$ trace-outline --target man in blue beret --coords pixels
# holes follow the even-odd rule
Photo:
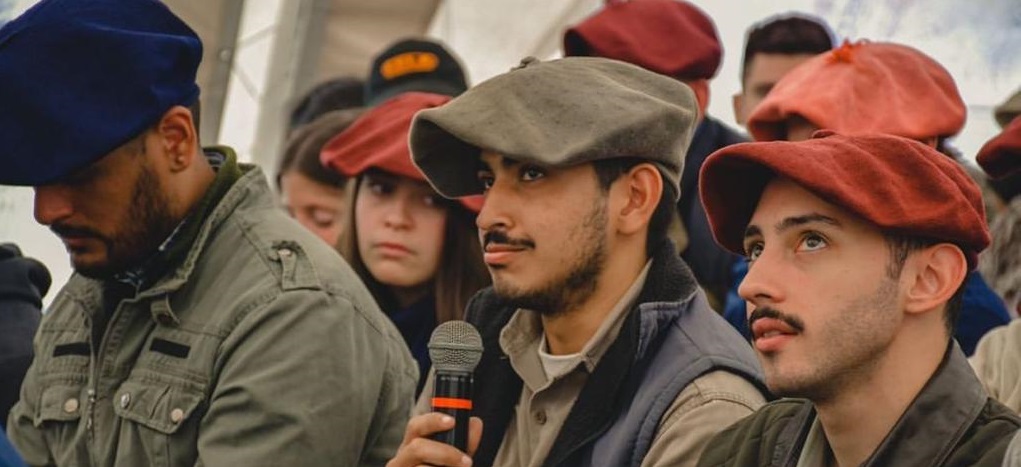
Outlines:
[[[411,406],[418,371],[400,336],[349,267],[331,249],[276,208],[262,171],[238,161],[230,148],[201,149],[196,130],[198,88],[194,79],[202,47],[195,33],[157,0],[44,0],[0,30],[0,148],[0,183],[35,187],[35,218],[62,238],[76,272],[44,316],[35,340],[35,358],[8,421],[9,437],[28,465],[125,466],[380,465],[397,450]]]

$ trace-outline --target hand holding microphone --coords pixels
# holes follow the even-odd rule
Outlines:
[[[433,332],[428,345],[434,372],[432,407],[434,412],[414,417],[409,421],[404,439],[396,456],[386,465],[390,467],[427,465],[467,467],[471,465],[470,456],[478,445],[481,436],[482,420],[471,416],[473,372],[481,358],[483,349],[481,337],[472,325],[463,321],[450,321],[440,325]]]

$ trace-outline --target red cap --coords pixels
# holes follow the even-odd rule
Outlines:
[[[451,100],[450,96],[409,91],[388,100],[364,114],[345,130],[328,141],[320,153],[320,163],[349,177],[357,176],[369,168],[374,168],[419,181],[427,181],[425,176],[412,161],[408,141],[412,119],[418,111],[441,106]],[[483,201],[483,196],[471,196],[457,199],[467,208],[476,213],[480,211]]]
[[[952,136],[964,127],[966,109],[953,78],[939,63],[915,49],[898,44],[862,42],[852,44],[846,42],[841,47],[819,55],[801,64],[781,79],[749,117],[748,129],[756,141],[786,139],[786,121],[793,116],[800,116],[821,129],[830,129],[846,134],[886,133],[922,141],[935,137]]]
[[[564,56],[594,56],[619,60],[636,65],[651,71],[683,80],[708,79],[713,77],[720,65],[722,50],[713,21],[698,8],[686,2],[671,0],[637,0],[610,3],[602,10],[574,27],[567,30],[564,36]]]
[[[990,176],[997,179],[1004,178],[1016,172],[1021,172],[1021,117],[1017,117],[998,135],[986,143],[978,153],[977,162]]]
[[[975,267],[978,253],[989,245],[990,238],[979,188],[957,163],[929,146],[910,139],[880,134],[851,136],[836,135],[831,131],[819,131],[812,139],[799,142],[766,142],[737,144],[718,150],[706,159],[700,173],[700,195],[716,241],[731,252],[742,255],[744,232],[757,206],[763,190],[772,178],[781,177],[789,179],[828,202],[847,210],[873,224],[884,231],[951,242],[959,246],[967,257],[970,268]]]

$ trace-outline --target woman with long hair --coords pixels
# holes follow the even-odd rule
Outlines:
[[[436,193],[412,161],[407,143],[412,117],[420,110],[438,106],[450,100],[447,96],[423,93],[405,93],[391,99],[366,113],[347,129],[328,142],[322,152],[322,163],[354,181],[348,185],[347,210],[338,249],[364,281],[382,309],[398,327],[420,367],[419,393],[431,364],[426,346],[433,329],[440,323],[461,318],[468,301],[473,294],[490,283],[490,277],[484,265],[474,219],[482,203],[479,197],[449,200]]]

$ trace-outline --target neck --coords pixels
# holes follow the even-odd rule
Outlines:
[[[838,466],[858,466],[865,462],[875,451],[936,371],[943,358],[947,344],[945,332],[902,332],[894,341],[886,353],[869,373],[850,378],[838,393],[826,401],[813,401],[829,445],[832,450]]]
[[[566,355],[579,353],[598,330],[613,309],[637,278],[647,262],[643,244],[640,248],[631,248],[626,252],[622,251],[616,252],[610,251],[603,271],[596,280],[595,291],[584,300],[573,304],[570,308],[548,316],[544,315],[541,319],[551,355]]]
[[[389,287],[400,309],[405,309],[413,305],[427,296],[432,282],[427,282],[426,284],[408,287],[397,287],[393,286]]]

